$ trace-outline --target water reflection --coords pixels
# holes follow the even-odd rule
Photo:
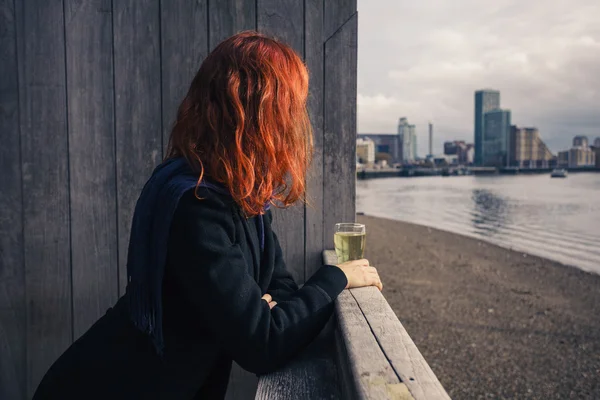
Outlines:
[[[357,211],[376,216],[415,223],[484,239],[499,245],[531,253],[600,273],[600,174],[573,174],[564,180],[553,180],[546,176],[507,176],[485,177],[468,176],[462,177],[392,178],[357,181]]]
[[[499,231],[508,223],[509,215],[509,208],[506,200],[487,189],[473,189],[471,199],[473,202],[474,209],[471,213],[472,218],[471,221],[476,232],[485,236],[491,236]]]

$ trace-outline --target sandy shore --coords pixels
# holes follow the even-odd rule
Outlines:
[[[416,225],[360,215],[358,221],[367,225],[367,245],[366,256],[379,271],[385,286],[384,295],[446,389],[453,399],[567,399],[571,398],[600,399],[600,276],[591,274],[544,259],[508,250],[477,240]]]

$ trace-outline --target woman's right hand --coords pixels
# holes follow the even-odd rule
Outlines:
[[[337,265],[346,275],[348,283],[346,288],[353,288],[369,286],[377,286],[381,292],[383,285],[376,269],[369,265],[369,261],[365,259],[358,260],[353,260]]]

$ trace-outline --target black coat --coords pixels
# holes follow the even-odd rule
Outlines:
[[[334,300],[347,284],[345,274],[335,266],[324,266],[300,289],[286,270],[277,238],[271,229],[271,211],[264,217],[264,250],[261,251],[257,217],[246,219],[237,205],[230,198],[205,189],[199,189],[200,201],[191,190],[182,197],[173,218],[169,238],[167,262],[163,284],[163,326],[165,346],[163,357],[158,356],[148,337],[132,326],[123,297],[57,360],[44,377],[34,396],[34,400],[49,399],[167,399],[224,398],[233,359],[246,370],[259,374],[274,370],[289,360],[315,338],[332,314]],[[261,297],[267,292],[279,303],[271,310]]]

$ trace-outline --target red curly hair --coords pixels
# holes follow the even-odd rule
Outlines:
[[[312,132],[306,106],[308,91],[308,71],[298,54],[286,44],[253,31],[245,31],[222,41],[205,59],[192,82],[188,92],[178,110],[177,118],[170,136],[167,158],[184,156],[193,168],[197,169],[200,184],[205,174],[212,180],[225,185],[247,216],[260,214],[268,202],[280,207],[286,207],[300,200],[305,200],[305,179],[313,148]]]

